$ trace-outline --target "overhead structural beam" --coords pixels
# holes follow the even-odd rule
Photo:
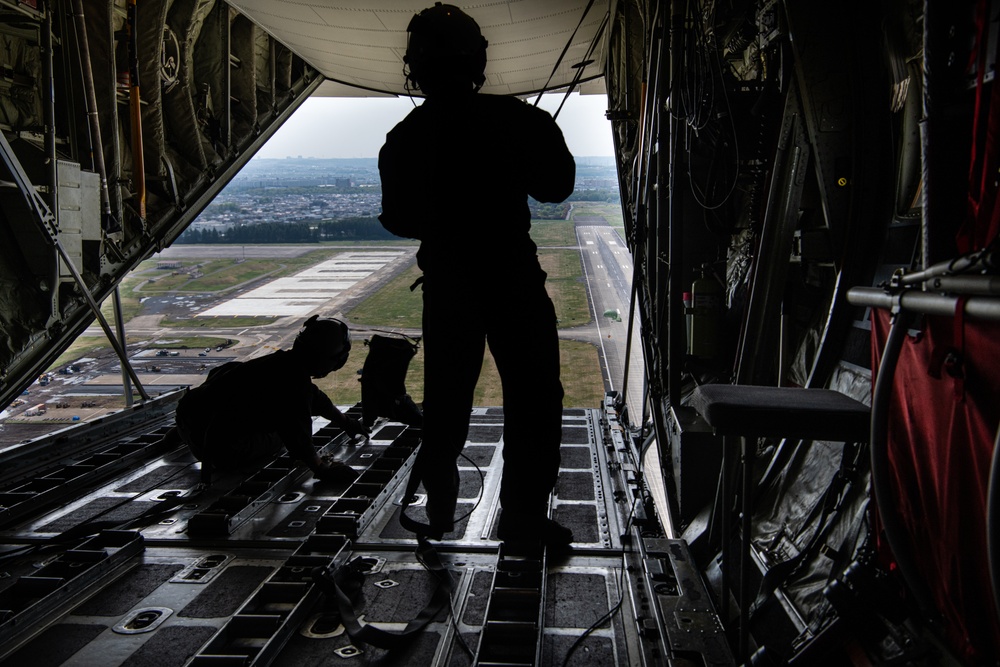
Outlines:
[[[33,220],[44,233],[65,264],[106,335],[107,339],[114,349],[143,400],[149,400],[149,396],[144,389],[137,375],[128,360],[124,348],[120,345],[104,315],[70,256],[58,238],[55,217],[37,192],[24,171],[5,135],[0,131],[0,156],[32,216]]]
[[[869,287],[855,287],[848,291],[847,298],[852,305],[869,307],[895,311],[900,310],[915,313],[942,316],[954,316],[961,297],[954,295],[935,294],[916,290],[905,291],[899,294],[890,294],[879,288]],[[1000,298],[987,296],[970,296],[965,301],[964,312],[967,317],[992,321],[1000,321]]]

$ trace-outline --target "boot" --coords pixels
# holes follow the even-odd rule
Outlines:
[[[501,541],[511,543],[526,542],[539,543],[552,549],[567,549],[573,541],[572,531],[541,513],[530,513],[507,510],[501,512],[497,530],[497,536]]]

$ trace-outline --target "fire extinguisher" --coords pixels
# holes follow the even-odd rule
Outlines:
[[[699,272],[699,277],[693,282],[691,290],[691,300],[692,304],[690,322],[689,350],[692,356],[704,359],[716,358],[718,354],[722,311],[722,303],[723,295],[721,286],[712,274],[708,265],[703,265]]]

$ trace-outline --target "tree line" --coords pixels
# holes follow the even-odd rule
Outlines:
[[[206,229],[188,228],[178,238],[176,243],[197,244],[269,244],[292,243],[317,243],[327,241],[370,241],[391,240],[397,238],[382,227],[377,218],[348,218],[340,220],[315,222],[290,222],[284,223],[268,222],[230,227],[222,231],[212,228]]]
[[[352,217],[337,220],[285,222],[262,222],[253,224],[232,226],[221,231],[215,228],[200,228],[190,227],[181,234],[176,242],[183,244],[269,244],[292,243],[317,243],[327,241],[374,241],[391,240],[397,238],[383,228],[376,217]],[[528,201],[532,219],[539,220],[553,220],[566,219],[572,201],[615,201],[614,193],[603,191],[582,191],[572,195],[567,201],[555,204],[538,202],[530,197]],[[228,204],[236,209],[236,204]]]

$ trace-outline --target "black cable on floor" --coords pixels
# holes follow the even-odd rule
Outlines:
[[[630,541],[622,540],[621,558],[622,562],[618,583],[619,595],[618,601],[603,615],[599,618],[580,635],[569,648],[562,663],[562,667],[567,667],[571,656],[576,649],[580,646],[585,639],[604,623],[612,618],[620,610],[624,600],[624,574],[626,570],[626,564],[625,560],[628,546]],[[627,535],[630,530],[635,511],[637,501],[633,501],[629,516],[623,533]]]

